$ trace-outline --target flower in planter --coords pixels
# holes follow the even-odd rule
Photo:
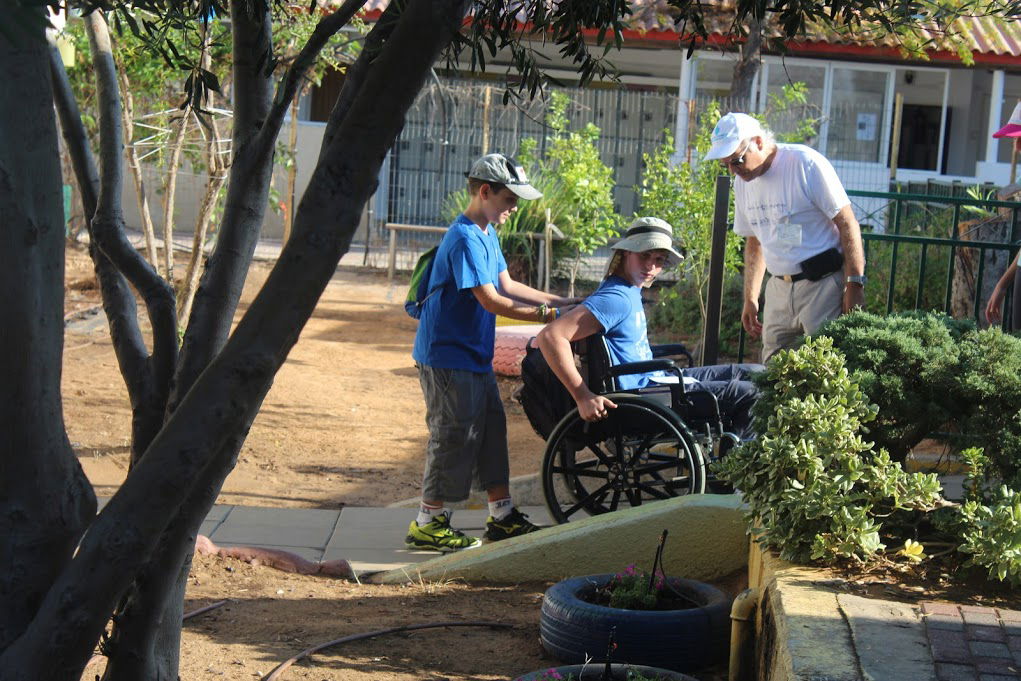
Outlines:
[[[611,581],[607,583],[598,596],[601,601],[605,599],[608,607],[638,610],[651,610],[658,609],[665,584],[665,578],[661,570],[651,576],[635,565],[631,564],[625,568],[623,572],[617,573]]]

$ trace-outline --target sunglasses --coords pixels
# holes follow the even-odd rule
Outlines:
[[[745,158],[748,151],[749,144],[746,144],[744,148],[738,157],[727,160],[721,161],[724,166],[736,168],[742,166],[745,162]]]

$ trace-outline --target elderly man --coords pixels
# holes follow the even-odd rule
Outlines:
[[[830,162],[818,152],[804,145],[776,143],[772,135],[755,119],[743,113],[728,113],[719,120],[712,134],[712,145],[705,160],[718,160],[734,175],[735,213],[734,231],[746,238],[742,325],[753,336],[762,335],[762,362],[766,362],[776,351],[794,346],[800,336],[813,334],[823,323],[864,304],[864,251],[860,229],[846,194]],[[758,300],[765,271],[771,275],[765,289],[765,310],[760,323]]]

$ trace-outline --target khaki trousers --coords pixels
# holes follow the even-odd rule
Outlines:
[[[813,334],[824,323],[841,315],[844,286],[844,270],[839,270],[817,281],[801,280],[794,282],[787,282],[778,277],[769,277],[765,291],[765,307],[763,315],[762,362],[766,363],[777,351],[798,346],[802,336]]]

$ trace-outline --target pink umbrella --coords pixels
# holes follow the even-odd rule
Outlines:
[[[1021,111],[1021,100],[1015,107],[1006,125],[993,134],[993,138],[1014,138],[1014,145],[1012,150],[1010,184],[1014,184],[1016,177],[1017,154],[1021,145]]]

